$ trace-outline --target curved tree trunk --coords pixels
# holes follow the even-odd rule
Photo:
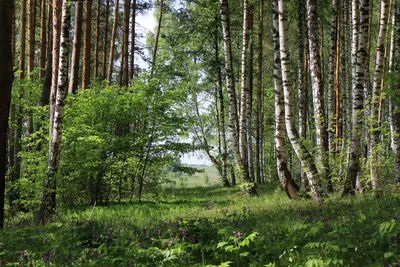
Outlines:
[[[311,155],[304,145],[300,142],[298,134],[295,127],[293,109],[293,103],[292,96],[293,92],[292,87],[291,80],[288,45],[288,32],[286,8],[285,5],[284,0],[278,0],[279,20],[279,39],[281,47],[280,51],[283,89],[284,93],[285,113],[285,121],[287,133],[293,147],[306,172],[313,199],[318,203],[322,203],[321,195],[319,191],[319,177],[317,169],[313,159]]]
[[[296,199],[299,188],[293,179],[287,165],[287,157],[285,145],[285,126],[284,122],[285,118],[285,112],[284,95],[282,83],[281,61],[280,56],[279,27],[279,19],[278,4],[277,0],[272,0],[273,14],[273,48],[274,46],[273,54],[274,79],[275,93],[275,134],[274,138],[275,142],[275,151],[277,163],[277,170],[280,181],[288,197],[292,199]]]

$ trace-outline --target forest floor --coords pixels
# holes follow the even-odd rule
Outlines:
[[[0,233],[0,266],[400,266],[400,245],[398,244],[400,208],[400,195],[391,193],[380,199],[376,199],[367,194],[353,198],[343,199],[333,196],[318,207],[312,200],[289,200],[278,186],[272,190],[265,187],[259,187],[259,197],[249,197],[237,188],[225,188],[218,186],[197,186],[199,187],[164,188],[156,193],[148,194],[142,202],[125,202],[102,206],[76,208],[68,210],[59,210],[59,214],[53,223],[40,227],[31,226],[27,222],[23,225],[8,225],[7,229]]]

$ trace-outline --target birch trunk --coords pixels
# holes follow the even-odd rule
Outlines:
[[[285,146],[285,126],[284,122],[285,118],[285,112],[284,95],[282,83],[281,61],[280,56],[279,27],[279,19],[278,4],[277,0],[272,0],[273,14],[273,48],[274,46],[273,55],[274,78],[275,96],[275,133],[274,137],[275,143],[275,150],[277,165],[277,170],[280,182],[284,190],[290,199],[296,199],[299,188],[297,184],[294,181],[287,165],[287,156]]]
[[[317,0],[307,0],[308,29],[308,33],[310,62],[311,82],[315,122],[316,138],[318,149],[318,155],[319,161],[317,165],[321,177],[327,177],[328,191],[331,192],[333,191],[330,175],[328,158],[327,154],[329,150],[327,139],[326,120],[324,108],[324,97],[323,90],[324,92],[321,70],[321,64],[318,39],[317,4]]]
[[[285,110],[285,122],[287,134],[296,153],[306,172],[313,199],[318,203],[322,203],[321,195],[319,191],[319,177],[317,169],[313,159],[311,155],[304,145],[300,142],[298,133],[297,133],[294,121],[293,104],[292,96],[293,92],[291,81],[288,44],[288,32],[286,8],[285,5],[284,0],[278,0],[279,20],[279,41],[281,48],[280,47],[281,67],[284,96]]]
[[[382,79],[384,71],[384,58],[386,42],[387,29],[387,25],[389,10],[389,4],[388,0],[381,0],[381,4],[380,13],[378,39],[377,37],[376,47],[375,64],[374,71],[372,92],[371,113],[371,131],[371,144],[370,165],[371,183],[373,189],[378,190],[380,189],[379,172],[379,155],[378,157],[379,152],[377,151],[380,143],[379,136],[380,135],[378,119],[379,104],[379,100],[381,92]]]
[[[67,0],[62,0],[62,12],[61,31],[62,31],[60,43],[60,57],[58,81],[58,87],[55,106],[55,110],[52,134],[50,137],[48,165],[44,181],[44,185],[41,197],[39,216],[40,223],[43,224],[50,219],[55,212],[56,208],[56,175],[58,170],[60,159],[62,135],[62,125],[64,114],[65,99],[67,95],[68,86],[67,81],[68,67],[67,69],[68,59],[69,25],[70,17],[70,9]]]
[[[243,7],[243,15],[242,40],[241,63],[241,99],[240,118],[239,133],[240,153],[245,169],[246,176],[249,176],[248,169],[247,144],[246,146],[247,138],[247,133],[246,128],[247,120],[247,102],[248,90],[249,90],[247,82],[247,61],[249,42],[249,30],[248,32],[249,24],[249,6],[248,0],[244,0]]]
[[[352,124],[352,129],[350,142],[349,155],[348,176],[345,181],[343,195],[351,194],[355,195],[357,177],[360,169],[360,163],[359,159],[361,155],[361,139],[363,124],[362,120],[364,115],[363,112],[364,107],[363,103],[364,95],[364,87],[366,79],[365,74],[368,67],[368,61],[369,17],[369,0],[360,0],[360,29],[357,37],[358,41],[356,57],[355,72],[355,82],[353,83],[352,116],[353,119]],[[354,34],[353,39],[354,41]]]
[[[263,159],[262,155],[263,145],[263,100],[264,96],[263,87],[263,35],[264,31],[263,26],[264,0],[259,0],[259,18],[258,41],[258,48],[257,71],[257,104],[256,111],[257,109],[256,134],[256,155],[255,160],[256,172],[256,176],[255,178],[258,184],[260,184],[264,181],[263,176],[264,171],[262,167],[263,165],[262,163]]]
[[[234,83],[233,70],[232,58],[231,39],[230,32],[229,9],[228,0],[220,0],[220,9],[222,28],[223,32],[224,50],[226,79],[226,83],[228,94],[228,105],[229,123],[229,127],[231,132],[234,155],[236,165],[242,177],[245,182],[250,182],[247,176],[247,172],[242,158],[241,157],[239,143],[239,138],[238,134],[239,124],[237,108],[237,100]],[[249,191],[250,194],[256,194],[254,187],[251,187]]]

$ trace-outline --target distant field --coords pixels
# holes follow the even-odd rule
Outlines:
[[[185,182],[185,186],[200,186],[215,185],[219,183],[220,183],[220,177],[217,170],[214,166],[202,165],[193,165],[185,164],[185,166],[188,166],[193,167],[198,169],[202,169],[205,171],[202,173],[200,172],[196,173],[192,176],[186,176],[187,180]],[[206,183],[207,177],[208,175],[208,183]],[[179,185],[179,181],[177,181],[177,185]]]

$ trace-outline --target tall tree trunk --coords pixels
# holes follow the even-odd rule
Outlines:
[[[246,136],[247,167],[248,175],[250,181],[256,182],[254,178],[253,149],[252,123],[253,98],[253,76],[254,54],[254,44],[252,34],[253,26],[254,22],[253,15],[253,8],[252,4],[249,8],[249,21],[248,25],[249,41],[249,58],[247,64],[247,69],[248,75],[247,79],[246,106],[246,126],[245,128],[246,132],[245,136]]]
[[[85,3],[85,17],[84,38],[84,43],[83,64],[82,85],[82,90],[83,90],[87,89],[90,81],[90,74],[91,46],[91,20],[92,16],[91,15],[92,1],[90,0],[86,0]]]
[[[108,36],[109,20],[110,4],[109,6],[110,0],[106,0],[105,20],[104,31],[103,53],[102,72],[102,78],[104,79],[106,78],[107,62],[107,54]]]
[[[227,174],[227,170],[228,164],[227,160],[228,155],[227,146],[226,134],[225,107],[224,99],[223,86],[222,74],[219,50],[220,49],[219,44],[220,39],[219,35],[218,18],[216,18],[215,42],[215,57],[217,68],[217,77],[218,81],[217,88],[217,98],[219,101],[219,115],[218,120],[220,141],[221,145],[221,176],[224,186],[229,186],[229,182]]]
[[[53,0],[53,5],[52,3],[53,9],[52,14],[53,26],[52,35],[53,33],[52,50],[52,60],[53,58],[52,67],[50,100],[50,137],[52,134],[53,124],[54,120],[54,116],[56,101],[57,88],[60,53],[60,46],[61,24],[60,16],[61,12],[61,1],[57,0]]]
[[[273,63],[274,71],[273,75],[274,79],[275,95],[275,134],[274,138],[275,142],[275,150],[277,165],[277,170],[280,181],[285,191],[289,198],[293,199],[297,199],[297,192],[299,189],[298,185],[294,181],[287,165],[287,158],[285,142],[285,126],[284,122],[285,118],[285,112],[284,95],[282,83],[282,78],[279,35],[279,20],[278,1],[276,0],[272,0],[273,16],[273,57]]]
[[[100,25],[101,7],[102,3],[99,1],[97,2],[96,24],[95,38],[94,65],[94,76],[96,79],[99,75],[99,53],[100,35]]]
[[[73,45],[71,65],[71,75],[70,79],[68,92],[69,94],[73,93],[73,94],[77,93],[78,88],[79,68],[81,50],[82,28],[83,6],[83,2],[78,0],[75,4],[75,13],[74,34]]]
[[[29,9],[28,16],[28,56],[29,54],[28,61],[28,74],[32,73],[34,69],[35,43],[35,6],[36,0],[28,0],[28,5]]]
[[[324,108],[324,97],[323,93],[324,89],[321,71],[321,65],[318,39],[317,4],[317,0],[307,0],[308,29],[309,47],[310,61],[311,83],[313,100],[316,136],[316,139],[318,148],[319,164],[318,162],[320,177],[327,177],[328,189],[329,193],[333,191],[330,175],[328,158],[327,154],[329,150],[327,141],[326,118]]]
[[[131,53],[130,58],[131,56],[130,63],[130,79],[132,80],[134,79],[135,69],[135,56],[135,36],[136,30],[135,32],[136,26],[136,0],[133,0],[132,5],[132,14],[131,33]]]
[[[396,11],[396,29],[395,52],[395,58],[400,58],[400,6],[398,5],[397,4]],[[396,104],[393,109],[393,123],[394,131],[396,134],[399,139],[400,133],[400,111],[399,104]],[[395,173],[400,176],[400,147],[399,140],[397,140],[397,144],[394,144],[393,148],[395,156]],[[400,75],[400,63],[397,61],[395,61],[394,70],[396,75]],[[396,90],[400,90],[400,83],[396,82],[394,86],[395,86]],[[400,181],[395,176],[395,182],[397,185]]]
[[[221,19],[223,34],[224,48],[225,66],[226,83],[228,94],[228,103],[229,125],[232,137],[232,140],[235,162],[240,173],[240,174],[245,182],[251,182],[248,180],[246,168],[240,153],[239,138],[237,129],[239,129],[239,124],[237,108],[237,98],[235,90],[233,72],[232,54],[231,43],[230,23],[229,16],[229,6],[227,0],[220,0],[220,9]],[[249,191],[250,194],[256,194],[255,188],[251,187]]]
[[[52,83],[52,73],[53,55],[53,51],[52,47],[53,41],[53,27],[51,23],[48,23],[48,37],[47,35],[48,42],[46,42],[50,45],[46,46],[47,53],[46,64],[45,74],[42,87],[42,93],[40,101],[40,105],[43,107],[44,106],[49,105],[50,99],[50,95]],[[49,9],[49,11],[48,15],[49,21],[51,21],[52,15],[52,9]]]
[[[123,41],[122,62],[122,68],[123,66],[122,73],[122,85],[124,86],[128,86],[129,78],[129,62],[128,64],[129,55],[128,50],[129,52],[129,25],[130,5],[130,0],[124,0],[124,6],[123,27]]]
[[[25,60],[26,40],[26,0],[22,0],[21,5],[21,15],[20,20],[21,18],[20,31],[20,53],[19,57],[20,59],[19,66],[20,76],[20,80],[23,80],[25,77]]]
[[[248,0],[244,0],[243,9],[242,45],[241,58],[241,96],[240,105],[241,105],[240,112],[240,123],[239,127],[240,131],[239,133],[240,155],[242,160],[245,168],[245,172],[243,174],[249,179],[248,165],[248,161],[247,144],[246,146],[247,138],[247,133],[246,128],[247,120],[247,102],[248,90],[249,90],[247,82],[248,57],[249,37],[249,5]]]
[[[304,22],[306,21],[305,14],[305,0],[298,0],[298,35],[297,33],[298,40],[298,74],[297,78],[298,82],[298,125],[299,137],[304,141],[306,137],[307,123],[307,85],[308,61],[307,57],[308,53],[304,41],[305,31],[305,27]],[[303,169],[303,167],[300,162],[300,175],[302,187],[306,188],[308,184],[306,174]]]
[[[4,229],[5,186],[7,154],[6,150],[7,146],[7,134],[10,106],[13,77],[13,62],[12,39],[12,22],[14,5],[14,1],[4,0],[0,0],[0,229]]]
[[[385,55],[386,40],[389,10],[389,0],[381,0],[380,16],[379,29],[378,36],[376,44],[376,48],[375,63],[373,81],[372,93],[371,112],[371,142],[370,165],[371,183],[373,189],[378,190],[376,193],[381,189],[379,175],[379,154],[378,150],[380,141],[379,135],[380,136],[378,117],[379,106],[379,102],[381,91],[382,80],[384,71]]]
[[[40,9],[41,13],[40,14],[40,23],[41,27],[40,34],[40,56],[39,54],[40,62],[40,76],[39,76],[41,80],[44,79],[45,75],[46,55],[47,54],[46,47],[47,37],[47,33],[46,28],[47,30],[46,17],[46,0],[41,0]]]
[[[328,143],[330,151],[333,151],[334,145],[334,137],[335,113],[335,86],[336,76],[335,76],[337,52],[338,25],[339,12],[338,8],[339,4],[339,0],[332,0],[332,5],[331,11],[332,9],[331,21],[330,44],[328,66],[328,125],[329,132],[328,130],[329,143]]]
[[[16,14],[15,1],[17,0],[12,0],[11,15],[12,13],[12,56],[13,64],[15,67],[16,63],[16,31],[17,33],[16,24]]]
[[[161,28],[163,13],[164,0],[161,0],[160,7],[160,13],[157,28],[155,43],[152,60],[150,77],[152,78],[155,70],[156,64],[157,53],[158,49],[159,39]]]
[[[257,73],[257,107],[256,134],[256,155],[255,159],[256,171],[256,180],[258,184],[261,184],[263,180],[263,175],[264,171],[262,167],[262,163],[263,159],[262,155],[263,145],[263,100],[264,96],[263,83],[263,35],[264,31],[263,27],[264,1],[260,0],[259,3],[259,12],[258,45]]]
[[[294,122],[293,105],[292,95],[293,93],[291,81],[288,44],[288,30],[286,9],[284,0],[278,0],[279,20],[279,42],[281,46],[280,50],[281,64],[285,109],[285,121],[287,133],[293,147],[298,157],[306,171],[309,185],[311,190],[313,199],[318,203],[322,203],[321,194],[319,191],[319,177],[317,169],[313,159],[311,155],[304,145],[300,141]]]
[[[368,45],[367,47],[369,36],[368,34],[369,30],[369,0],[360,0],[360,23],[359,32],[357,37],[358,41],[356,57],[355,72],[355,82],[353,83],[352,114],[353,121],[352,122],[352,129],[350,143],[349,156],[348,175],[345,181],[343,195],[351,194],[355,195],[357,177],[360,169],[361,138],[363,125],[363,120],[362,122],[364,105],[363,104],[366,67],[368,69]],[[353,36],[353,43],[354,41],[354,34]]]
[[[117,31],[118,16],[118,12],[119,0],[117,0],[115,1],[113,25],[111,41],[109,58],[108,67],[107,81],[111,82],[114,64],[114,58],[115,42]]]
[[[67,63],[68,61],[68,50],[69,34],[70,18],[71,18],[69,5],[67,0],[62,0],[62,17],[61,22],[62,26],[61,31],[62,31],[60,43],[60,57],[58,81],[58,86],[55,106],[55,110],[52,134],[50,138],[48,165],[44,181],[43,191],[42,191],[39,215],[40,224],[43,224],[50,219],[56,210],[56,176],[58,169],[60,160],[62,133],[62,125],[64,113],[65,99],[67,95],[68,87],[67,79],[68,73]]]

